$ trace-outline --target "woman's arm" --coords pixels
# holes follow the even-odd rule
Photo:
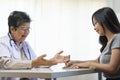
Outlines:
[[[94,60],[87,60],[83,61],[79,60],[71,60],[65,63],[66,65],[66,67],[71,67],[72,69],[72,65],[77,64],[81,64],[85,63],[92,62],[98,63],[98,59],[100,58],[98,58]]]
[[[70,64],[68,65],[72,68],[84,68],[82,67],[86,68],[84,67],[88,68],[92,68],[95,69],[99,71],[105,72],[111,74],[115,73],[117,70],[118,72],[118,70],[120,66],[120,49],[112,49],[110,63],[106,64],[101,64],[98,62],[97,61],[99,60],[91,61],[85,61],[81,63],[82,62],[76,63],[74,63],[70,65]]]
[[[116,72],[116,70],[117,72],[120,66],[120,49],[112,49],[112,52],[110,62],[109,64],[102,64],[90,62],[89,67],[93,67],[97,70],[98,70],[112,74]]]

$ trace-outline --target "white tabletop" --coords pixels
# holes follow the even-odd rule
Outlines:
[[[26,70],[0,70],[0,77],[30,77],[35,78],[33,77],[42,78],[47,78],[45,79],[49,78],[48,79],[54,78],[65,77],[79,75],[86,74],[95,73],[95,71],[91,69],[86,68],[78,69],[63,69],[62,67],[55,65],[57,66],[53,66],[49,68],[43,67],[39,68],[35,68]]]

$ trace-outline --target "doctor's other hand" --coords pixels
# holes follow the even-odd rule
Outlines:
[[[45,66],[50,66],[58,64],[57,63],[57,62],[51,59],[48,60],[43,58],[46,57],[46,54],[44,54],[38,57],[36,58],[38,59],[32,60],[32,67]]]
[[[58,63],[65,63],[65,62],[70,60],[70,55],[65,55],[67,56],[60,55],[64,52],[62,51],[61,51],[56,54],[55,55],[52,59],[51,57],[51,60],[56,61]]]

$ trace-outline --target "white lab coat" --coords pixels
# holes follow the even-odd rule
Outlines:
[[[1,37],[0,40],[0,57],[5,56],[6,56],[11,59],[15,61],[12,62],[8,64],[13,64],[11,63],[15,64],[14,66],[10,67],[8,66],[10,65],[6,65],[5,64],[6,68],[11,69],[24,69],[31,68],[31,64],[32,60],[36,58],[36,55],[30,46],[26,41],[22,42],[22,46],[25,54],[28,60],[25,61],[27,62],[23,62],[22,58],[21,60],[21,55],[20,50],[12,39],[11,35],[10,34],[9,32],[7,36],[5,36]],[[2,78],[2,80],[19,80],[19,78]],[[0,65],[0,69],[4,69],[3,66],[5,65]],[[21,66],[17,64],[14,63],[14,62],[19,63],[23,64]],[[33,79],[29,79],[32,80],[37,80],[35,78]],[[16,62],[17,59],[18,62]]]

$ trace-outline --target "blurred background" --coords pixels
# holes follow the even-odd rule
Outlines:
[[[32,19],[31,26],[31,30],[29,35],[26,40],[26,42],[27,40],[38,56],[42,54],[47,54],[47,57],[45,58],[49,58],[53,57],[53,55],[62,50],[64,51],[63,55],[67,55],[69,54],[71,55],[71,59],[77,60],[77,59],[81,60],[85,60],[96,59],[99,55],[100,54],[99,50],[101,46],[98,41],[98,36],[99,36],[94,30],[94,28],[92,24],[91,17],[94,12],[100,8],[108,6],[114,9],[114,10],[119,18],[120,14],[120,8],[119,3],[120,5],[120,0],[0,0],[0,37],[8,34],[8,17],[11,12],[16,10],[19,11],[23,11],[30,15],[31,19]],[[87,75],[81,75],[81,76],[58,78],[58,80],[67,80],[65,79],[74,80],[97,80],[97,74],[91,74]]]

